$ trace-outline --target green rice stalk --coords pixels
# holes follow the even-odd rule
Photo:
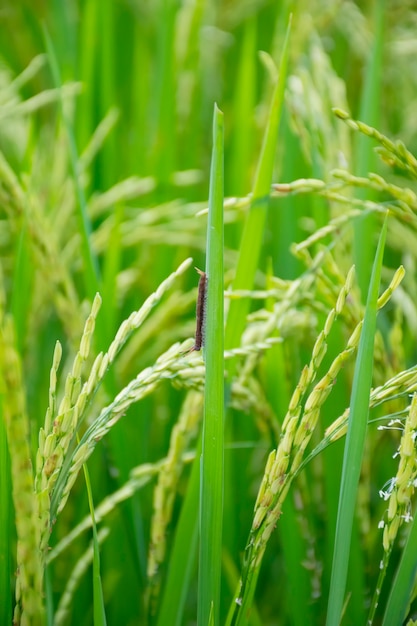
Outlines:
[[[200,473],[201,441],[200,437],[191,471],[191,475],[188,483],[187,490],[181,510],[174,538],[169,561],[165,586],[161,598],[157,620],[157,626],[164,626],[168,623],[172,626],[181,626],[184,622],[183,612],[193,572],[195,568],[195,562],[197,550],[198,534],[198,519],[200,492]]]
[[[87,466],[84,463],[83,468],[86,484],[89,506],[90,514],[92,522],[93,540],[93,604],[94,626],[106,626],[106,617],[104,605],[103,591],[100,572],[100,562],[99,543],[94,511],[94,504],[92,494],[91,483]]]
[[[162,465],[158,475],[158,480],[154,490],[153,501],[153,514],[151,522],[150,541],[147,568],[148,585],[147,596],[148,611],[152,612],[157,605],[160,588],[160,568],[166,557],[167,543],[166,539],[168,526],[171,522],[174,503],[179,481],[184,465],[185,459],[184,454],[195,435],[199,424],[203,406],[203,397],[201,393],[191,391],[186,397],[178,421],[172,429],[168,454]]]
[[[93,561],[94,553],[93,540],[90,545],[76,563],[68,578],[65,588],[60,597],[59,602],[54,617],[54,626],[64,626],[68,621],[71,611],[71,606],[74,601],[74,595],[81,582],[82,578]],[[97,540],[100,546],[107,538],[110,532],[108,528],[102,528],[98,533]]]

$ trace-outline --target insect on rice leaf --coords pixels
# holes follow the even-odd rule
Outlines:
[[[198,292],[196,308],[196,322],[195,341],[193,346],[186,352],[183,354],[189,354],[194,351],[200,351],[204,344],[205,309],[206,305],[207,274],[205,272],[195,268],[200,276],[198,287]]]

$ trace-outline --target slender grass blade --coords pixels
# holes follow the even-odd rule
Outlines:
[[[205,320],[205,352],[206,376],[201,466],[199,575],[198,624],[207,625],[211,619],[213,624],[219,624],[219,612],[222,540],[224,441],[224,366],[223,346],[224,342],[223,303],[224,295],[223,274],[223,114],[215,105],[213,125],[213,146],[210,185],[206,272],[207,276],[207,296]]]
[[[373,367],[374,341],[376,326],[377,305],[378,293],[387,229],[387,217],[384,222],[377,249],[369,288],[363,327],[360,340],[354,376],[350,405],[350,417],[344,455],[338,511],[327,617],[326,626],[334,626],[340,623],[344,601],[356,500],[362,460],[365,442]]]

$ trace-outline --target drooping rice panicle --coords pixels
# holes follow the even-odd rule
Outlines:
[[[341,313],[352,286],[354,272],[352,268],[348,275],[345,283],[340,291],[335,305],[328,314],[325,324],[314,345],[309,365],[303,368],[299,382],[291,398],[287,413],[282,426],[282,436],[277,450],[270,453],[255,505],[253,521],[245,556],[245,563],[239,591],[236,597],[235,615],[246,608],[251,601],[263,554],[270,536],[280,516],[282,504],[289,487],[293,461],[300,463],[301,448],[307,444],[318,417],[319,411],[331,388],[331,383],[325,389],[321,385],[324,379],[318,383],[306,400],[306,407],[310,409],[303,423],[302,404],[309,387],[314,380],[327,348],[327,339],[337,315]],[[336,361],[325,382],[329,382],[341,366],[344,359]],[[351,342],[356,346],[360,334],[358,331]],[[348,344],[349,356],[351,351]]]
[[[64,459],[77,427],[80,416],[85,405],[85,396],[81,395],[82,378],[82,367],[89,355],[96,319],[101,303],[101,297],[97,294],[93,304],[91,313],[86,322],[79,349],[75,357],[73,366],[66,378],[64,395],[58,408],[55,407],[56,384],[56,374],[62,354],[61,345],[56,343],[50,377],[50,403],[47,410],[44,428],[40,428],[39,445],[37,456],[36,478],[35,485],[39,507],[39,515],[42,525],[41,549],[46,551],[48,545],[50,530],[50,499],[56,481],[61,470]],[[80,410],[80,397],[83,397],[83,403]]]
[[[61,470],[66,453],[90,399],[98,388],[107,370],[120,350],[129,338],[134,330],[140,326],[149,314],[153,307],[170,287],[177,276],[184,272],[191,262],[189,258],[159,286],[155,293],[150,296],[139,310],[134,312],[123,322],[109,348],[107,354],[100,353],[96,358],[93,364],[88,378],[85,383],[81,385],[81,368],[89,353],[96,318],[101,300],[98,294],[93,304],[91,314],[86,322],[84,331],[79,350],[75,358],[73,368],[66,381],[65,393],[57,412],[52,421],[53,425],[52,432],[45,434],[45,443],[50,443],[47,447],[48,457],[44,458],[41,471],[43,478],[39,482],[41,491],[47,488],[50,495]],[[52,418],[48,413],[47,418],[48,424]]]
[[[352,187],[362,187],[387,194],[399,202],[399,207],[404,213],[404,219],[406,215],[411,221],[417,208],[417,196],[412,189],[405,187],[401,187],[388,182],[382,177],[375,173],[369,173],[367,177],[361,177],[355,176],[346,170],[333,170],[332,175],[335,179],[343,182]]]
[[[65,478],[58,477],[58,485],[55,489],[53,495],[52,510],[55,515],[63,509],[82,464],[88,460],[97,444],[107,433],[110,429],[125,413],[129,407],[151,393],[162,380],[166,379],[177,380],[189,387],[202,388],[204,380],[204,366],[201,358],[197,359],[202,365],[188,369],[184,365],[184,361],[180,359],[184,352],[184,348],[180,344],[176,344],[159,358],[153,367],[149,367],[144,370],[126,387],[119,393],[111,404],[104,408],[85,433],[77,447],[67,468],[64,465]],[[261,342],[246,346],[240,349],[230,350],[225,353],[225,358],[231,358],[235,356],[245,356],[252,353],[257,354],[261,351],[267,349],[276,342],[276,338],[271,338]]]
[[[380,386],[371,391],[370,402],[370,408],[379,406],[385,402],[402,397],[406,396],[417,391],[417,365],[413,367],[401,372],[390,379]],[[347,424],[350,409],[346,409],[343,414],[338,417],[325,431],[325,439],[331,441],[335,441],[346,434]]]
[[[239,591],[236,597],[236,614],[250,603],[262,558],[267,543],[281,514],[282,505],[294,475],[301,464],[305,450],[317,422],[321,408],[332,389],[335,380],[342,366],[351,355],[355,353],[358,346],[363,322],[359,322],[352,334],[344,351],[335,358],[328,371],[316,385],[303,403],[303,399],[315,377],[326,350],[327,338],[336,317],[341,314],[352,285],[353,275],[352,270],[339,294],[335,307],[328,314],[323,330],[319,335],[315,343],[310,364],[303,369],[300,379],[291,399],[286,417],[283,423],[281,440],[277,450],[270,453],[256,502],[253,521],[245,557],[245,565]],[[384,306],[400,283],[404,275],[402,266],[395,274],[389,286],[378,300],[378,307]]]
[[[82,464],[86,462],[92,453],[96,445],[107,433],[110,429],[125,413],[129,407],[153,391],[162,380],[173,378],[182,369],[182,375],[185,375],[183,365],[179,364],[180,350],[180,345],[176,344],[158,359],[154,366],[145,369],[118,394],[111,404],[104,408],[88,429],[77,446],[67,470],[64,466],[65,476],[60,477],[60,483],[55,491],[52,506],[53,511],[59,512],[63,509],[71,489],[77,477]]]
[[[100,306],[101,300],[98,293],[93,304],[91,313],[86,322],[78,353],[76,355],[72,369],[66,380],[64,396],[54,415],[52,405],[48,407],[44,428],[40,433],[40,445],[37,457],[37,475],[36,484],[39,506],[39,515],[43,526],[41,546],[44,551],[47,547],[51,522],[51,499],[55,484],[61,473],[68,450],[90,400],[98,388],[109,366],[132,333],[146,318],[153,307],[172,284],[176,277],[190,265],[192,259],[188,259],[160,285],[156,292],[146,300],[141,309],[131,314],[120,327],[106,354],[101,353],[96,357],[87,380],[82,384],[82,367],[89,355],[96,317]],[[60,358],[60,349],[56,347],[51,377],[50,402],[54,404],[56,365]]]
[[[405,147],[404,143],[400,141],[394,142],[374,128],[361,121],[354,120],[343,110],[336,108],[333,110],[336,116],[345,121],[350,128],[376,140],[382,146],[377,149],[382,159],[390,165],[399,167],[404,170],[413,178],[417,179],[417,160],[411,152]]]
[[[334,308],[329,312],[323,328],[314,345],[310,364],[304,368],[299,382],[290,401],[289,409],[282,426],[282,438],[268,478],[270,485],[271,493],[275,495],[284,484],[288,471],[293,472],[293,466],[289,467],[290,462],[294,463],[294,471],[300,462],[305,448],[315,427],[321,407],[331,390],[334,381],[344,362],[352,353],[356,349],[360,334],[360,329],[356,331],[348,342],[346,351],[338,356],[332,364],[328,372],[316,386],[307,398],[303,409],[302,404],[303,398],[316,375],[327,349],[327,340],[335,319],[341,313],[348,295],[352,287],[354,273],[352,268],[339,294]],[[259,502],[255,507],[254,530],[258,529],[263,522],[262,515],[271,510],[269,505]],[[271,515],[270,531],[272,532],[274,515]]]
[[[399,529],[402,524],[410,521],[411,515],[412,497],[415,491],[415,480],[417,476],[417,456],[416,452],[417,422],[417,395],[414,394],[409,408],[409,412],[406,419],[398,451],[399,460],[397,474],[389,483],[388,489],[384,491],[381,490],[381,497],[388,501],[386,516],[383,526],[383,547],[385,552],[389,553],[396,538]]]
[[[376,406],[386,398],[394,397],[399,394],[408,393],[414,391],[414,385],[417,379],[415,369],[411,368],[393,377],[382,385],[371,390],[370,401],[370,407]],[[327,429],[324,436],[334,441],[346,433],[346,426],[349,413],[349,408],[344,413],[333,422]],[[395,273],[389,286],[381,295],[378,300],[377,305],[379,309],[386,305],[395,290],[403,280],[405,271],[401,265]]]
[[[389,480],[386,488],[380,491],[380,496],[388,501],[385,519],[381,521],[380,526],[383,530],[383,536],[382,541],[384,553],[377,582],[372,600],[367,623],[372,625],[378,605],[383,583],[385,578],[393,546],[399,530],[404,523],[409,523],[412,519],[412,497],[415,491],[417,474],[417,453],[416,449],[417,427],[417,394],[414,392],[403,429],[401,440],[398,450],[399,461],[396,476]]]
[[[0,380],[2,388],[3,413],[10,455],[16,530],[17,534],[17,559],[16,602],[13,619],[15,624],[30,624],[34,626],[44,626],[46,618],[43,603],[43,562],[39,548],[40,536],[40,526],[37,513],[37,505],[34,489],[34,481],[29,444],[29,422],[26,410],[25,391],[23,386],[21,361],[15,344],[16,340],[11,316],[0,319]]]

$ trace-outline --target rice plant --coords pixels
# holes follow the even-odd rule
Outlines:
[[[42,7],[5,0],[0,51],[0,624],[33,625],[99,624],[194,625],[414,624],[417,619],[415,585],[417,569],[415,525],[417,352],[416,213],[417,148],[414,63],[415,13],[411,3],[265,2],[45,3]]]

